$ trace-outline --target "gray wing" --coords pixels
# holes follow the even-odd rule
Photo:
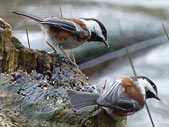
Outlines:
[[[128,97],[124,92],[124,88],[122,86],[120,81],[118,80],[114,82],[111,86],[108,91],[106,91],[97,99],[97,103],[102,106],[114,109],[117,111],[126,112],[131,112],[139,110],[140,108],[138,104],[135,100],[128,98]]]
[[[44,18],[42,22],[39,23],[49,25],[51,26],[58,29],[68,31],[74,33],[79,32],[79,29],[78,31],[76,24],[71,21],[65,19],[61,19],[56,17],[52,17],[48,18]]]
[[[13,11],[13,13],[29,18],[41,24],[46,25],[44,24],[51,26],[53,28],[55,28],[59,30],[62,30],[70,32],[73,34],[74,34],[78,35],[82,37],[87,36],[86,32],[81,29],[80,29],[79,25],[78,25],[75,23],[74,23],[71,21],[64,19],[62,19],[55,17],[41,18],[30,14],[19,12]]]
[[[62,19],[55,17],[42,18],[26,13],[13,11],[13,13],[18,14],[16,15],[20,15],[31,19],[39,23],[49,25],[54,27],[55,28],[71,32],[77,32],[78,30],[77,31],[77,26],[71,21],[64,19]]]
[[[42,22],[39,22],[44,25],[45,25],[45,24],[50,26],[50,28],[57,28],[55,29],[66,31],[71,33],[75,35],[81,37],[79,38],[84,38],[88,36],[88,32],[80,28],[78,24],[74,23],[71,21],[65,19],[61,19],[56,17],[52,17],[48,18],[44,18]]]

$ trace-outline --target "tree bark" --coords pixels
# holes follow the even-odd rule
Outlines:
[[[44,51],[34,50],[26,48],[22,45],[20,41],[11,34],[12,32],[11,26],[2,19],[0,19],[0,73],[0,126],[15,127],[64,127],[126,127],[126,120],[124,119],[115,122],[102,108],[95,110],[91,107],[86,108],[76,112],[71,108],[70,101],[67,95],[66,90],[71,89],[82,91],[94,92],[95,88],[92,85],[88,79],[78,68],[71,65],[67,59],[55,53],[48,53]]]

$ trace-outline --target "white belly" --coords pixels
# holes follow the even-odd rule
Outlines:
[[[56,48],[58,47],[56,46],[60,46],[64,49],[72,49],[76,48],[86,42],[87,41],[76,42],[73,38],[69,38],[65,40],[61,40],[61,41],[56,38],[55,38],[51,36],[50,35],[48,32],[49,28],[48,30],[48,27],[44,27],[43,25],[43,29],[45,34],[45,41],[46,41]]]
[[[65,40],[67,41],[63,41],[60,43],[58,44],[64,48],[62,49],[72,49],[76,48],[84,43],[85,42],[76,42],[73,40]]]
[[[46,41],[56,48],[58,47],[56,46],[60,46],[64,49],[72,49],[76,48],[84,43],[85,43],[85,41],[81,42],[77,42],[71,38],[70,38],[66,40],[59,41],[58,39],[54,38],[52,38],[47,35],[46,37]]]

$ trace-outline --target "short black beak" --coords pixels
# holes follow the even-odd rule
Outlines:
[[[162,100],[157,96],[154,96],[154,98],[160,101]]]
[[[146,96],[147,100],[149,98],[154,98],[160,101],[162,100],[157,96],[159,94],[155,93],[157,94],[150,92],[152,91],[148,91],[146,92]]]
[[[109,43],[108,45],[107,41],[103,41],[105,45],[109,48]]]

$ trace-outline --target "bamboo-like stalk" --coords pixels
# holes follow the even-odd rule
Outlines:
[[[77,63],[76,60],[73,50],[72,49],[72,54],[73,62],[76,64]]]
[[[58,0],[58,4],[60,12],[60,17],[63,18],[63,15],[61,6],[61,2],[60,1],[62,0]]]
[[[163,23],[161,22],[163,29],[168,40],[169,42],[169,36],[167,31]]]
[[[24,26],[26,33],[28,45],[29,49],[31,48],[29,38],[27,26],[25,17],[24,19]]]
[[[105,79],[105,82],[103,88],[102,86],[103,91],[102,92],[106,89],[107,81],[107,79]]]
[[[131,55],[129,51],[127,42],[124,38],[121,26],[120,21],[118,23],[119,28],[122,41],[126,50],[126,54],[131,66],[134,76],[137,76],[137,74],[133,63]],[[154,121],[153,120],[148,106],[145,100],[145,105],[150,119],[152,126],[153,127],[155,127]]]

